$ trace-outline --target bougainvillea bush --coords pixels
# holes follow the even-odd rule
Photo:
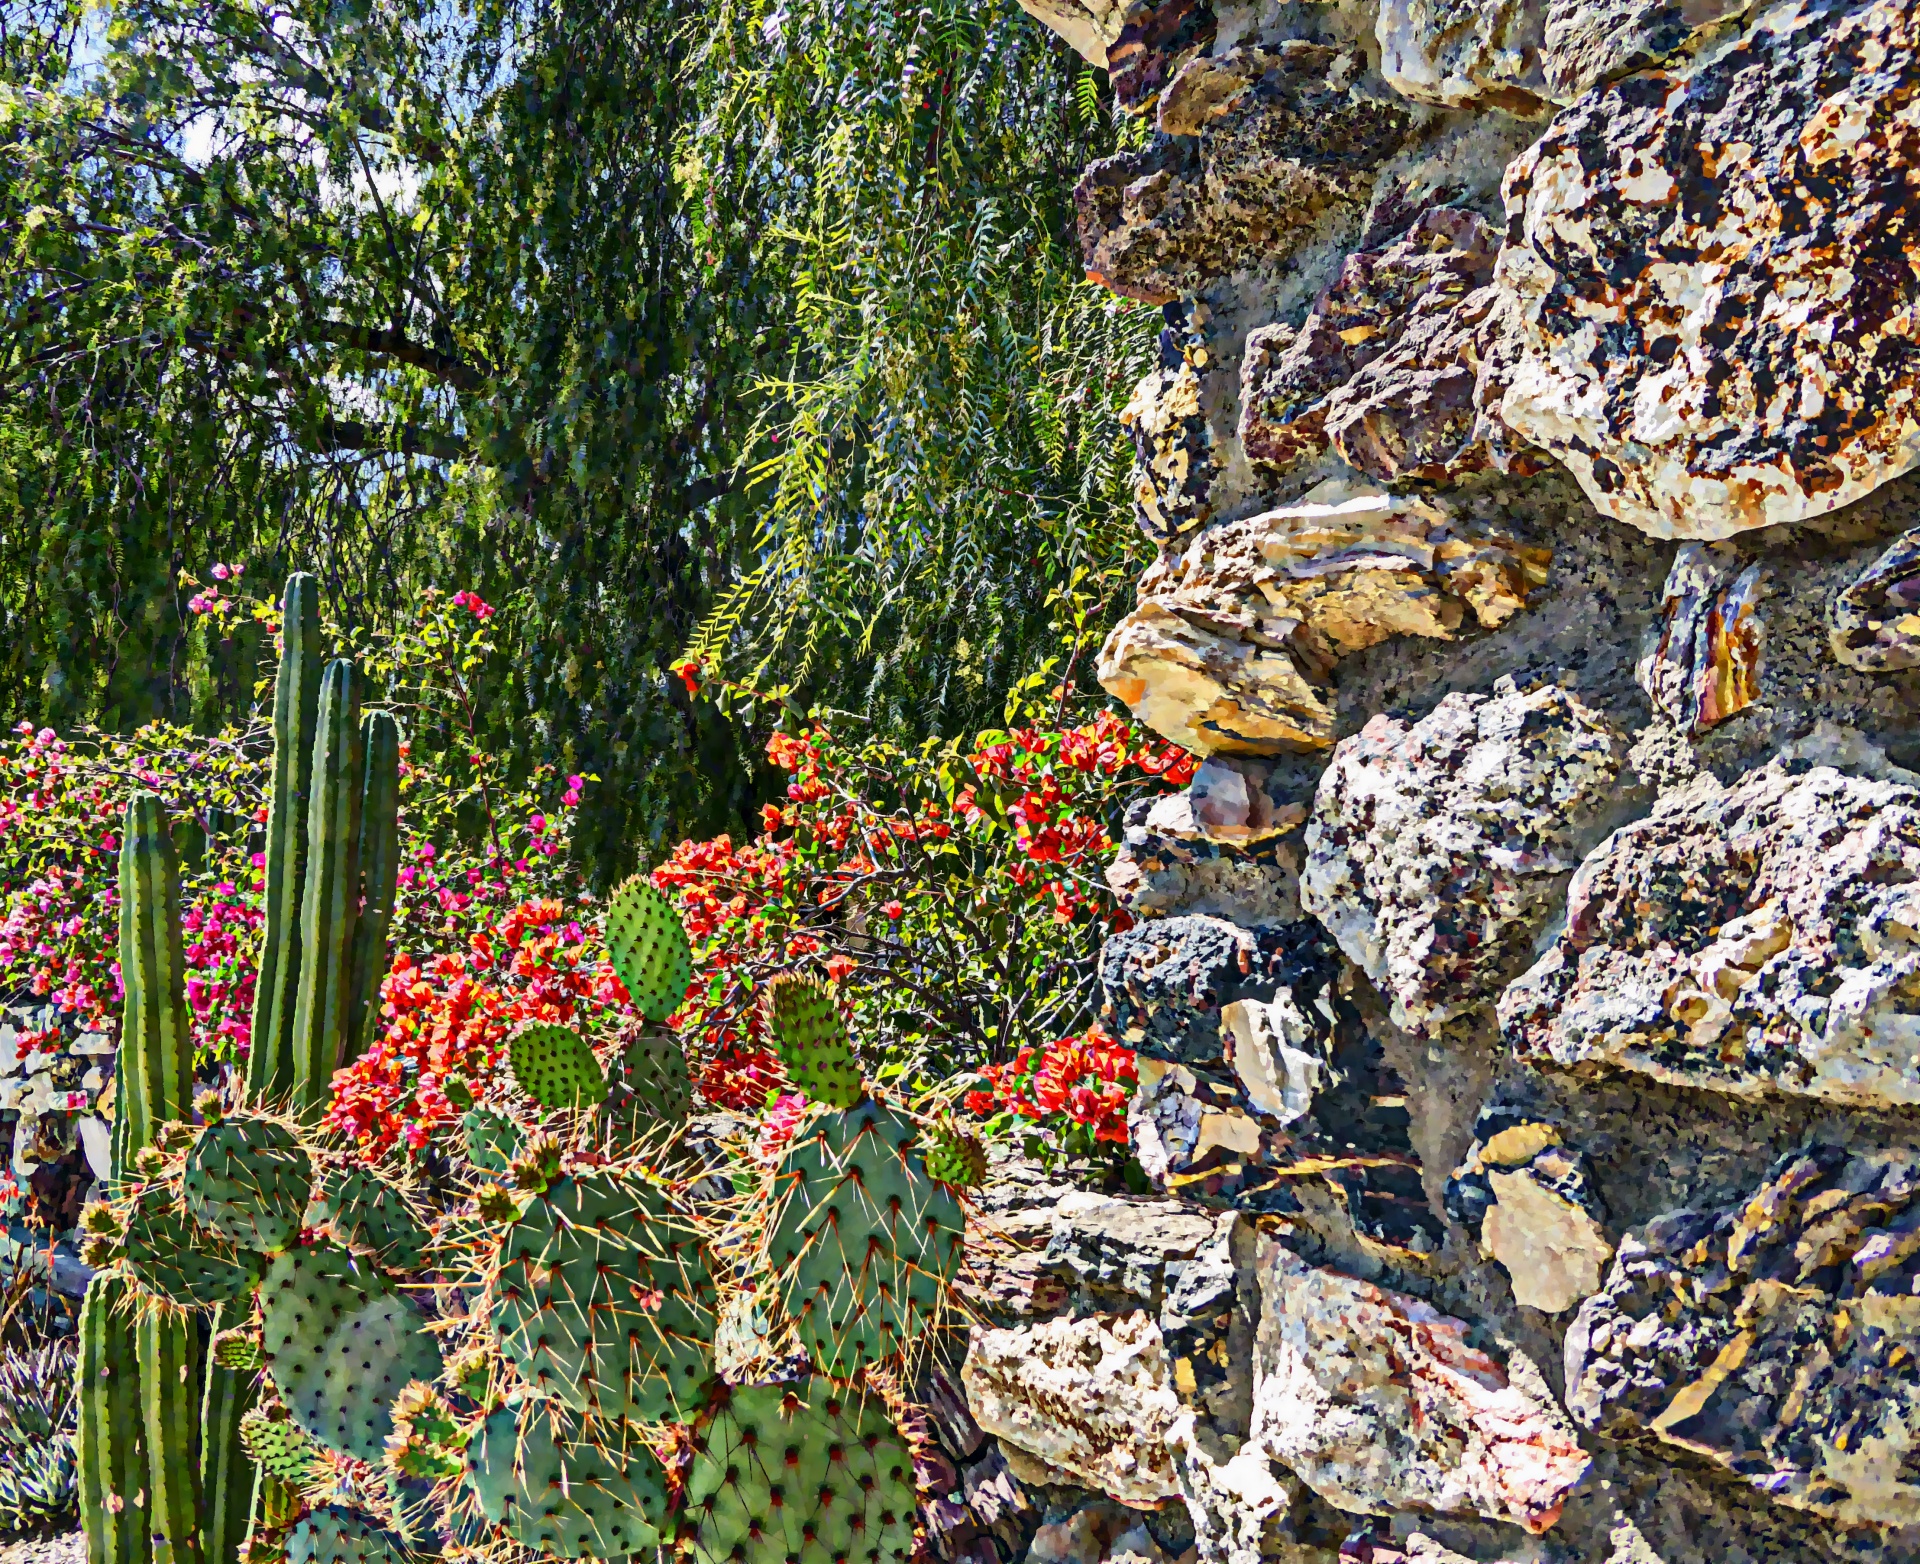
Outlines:
[[[654,883],[677,900],[697,948],[699,978],[684,1017],[703,1043],[711,1075],[766,1069],[754,996],[770,974],[799,964],[834,981],[875,1075],[935,1097],[975,1084],[973,1104],[1003,1125],[1020,1118],[1085,1146],[1122,1139],[1132,1057],[1091,1033],[1100,943],[1129,920],[1106,890],[1101,874],[1132,800],[1188,781],[1193,763],[1188,753],[1146,736],[1110,710],[1072,701],[1058,688],[1017,698],[1006,729],[913,749],[862,740],[849,719],[820,719],[771,735],[767,759],[787,777],[784,802],[764,806],[761,833],[746,843],[727,836],[682,844],[653,872]],[[1065,1082],[1064,1090],[1000,1094],[1014,1078]]]

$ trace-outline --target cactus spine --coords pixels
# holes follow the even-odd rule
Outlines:
[[[313,1112],[324,1102],[332,1076],[343,1055],[350,1006],[355,924],[360,896],[359,855],[365,763],[360,720],[358,671],[351,661],[329,662],[322,677],[312,768],[307,835],[307,863],[300,925],[298,998],[293,1026],[294,1106],[297,1112]]]
[[[359,853],[363,900],[355,933],[349,1011],[341,1064],[349,1063],[371,1045],[380,1020],[380,988],[389,966],[388,937],[397,891],[399,846],[398,825],[400,734],[397,722],[386,712],[369,713],[362,724],[365,770]]]
[[[274,765],[265,854],[266,916],[258,973],[249,1062],[249,1087],[255,1100],[280,1098],[295,1088],[292,1046],[300,964],[300,930],[306,862],[307,819],[322,664],[318,585],[312,576],[297,572],[287,580],[283,601],[282,652],[275,694]]]

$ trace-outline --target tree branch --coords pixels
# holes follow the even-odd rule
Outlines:
[[[301,436],[301,445],[318,455],[357,452],[402,454],[446,461],[465,460],[470,453],[466,442],[439,431],[405,425],[391,433],[357,420],[341,420],[329,416],[323,419],[312,436]]]

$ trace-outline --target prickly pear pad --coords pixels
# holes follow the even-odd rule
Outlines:
[[[607,901],[606,940],[611,959],[635,1006],[649,1022],[663,1022],[683,1001],[692,973],[691,951],[682,923],[668,901],[638,874],[625,881]]]
[[[539,1552],[563,1559],[592,1558],[610,1563],[655,1548],[670,1504],[664,1472],[650,1448],[630,1437],[626,1444],[602,1449],[575,1438],[571,1426],[557,1443],[549,1405],[530,1401],[519,1407],[502,1407],[489,1416],[467,1446],[465,1483],[488,1522],[504,1526],[517,1541]]]
[[[548,1022],[530,1022],[520,1027],[509,1040],[509,1057],[514,1080],[541,1108],[554,1109],[594,1105],[606,1099],[607,1088],[600,1067],[585,1039],[569,1027]]]
[[[184,1213],[168,1185],[152,1182],[133,1193],[127,1209],[123,1256],[135,1288],[181,1307],[207,1307],[241,1296],[260,1278],[261,1257],[234,1248],[203,1231]]]
[[[654,1422],[692,1412],[710,1376],[716,1295],[703,1247],[660,1188],[637,1176],[602,1170],[560,1179],[530,1204],[506,1234],[500,1256],[494,1320],[504,1354],[535,1391],[587,1416],[593,1423]]]
[[[407,1555],[399,1540],[358,1513],[340,1506],[330,1505],[316,1509],[295,1526],[287,1542],[287,1564],[405,1564]]]
[[[846,1112],[824,1112],[810,1119],[790,1142],[771,1181],[772,1221],[766,1253],[785,1307],[816,1370],[836,1378],[851,1378],[862,1366],[899,1354],[935,1321],[962,1253],[965,1217],[952,1192],[929,1176],[916,1145],[917,1127],[887,1106],[870,1101]]]
[[[312,1181],[311,1161],[290,1130],[275,1121],[236,1115],[203,1127],[188,1154],[183,1182],[188,1207],[195,1219],[239,1246],[271,1253],[285,1248],[299,1232]]]
[[[686,1121],[692,1105],[692,1086],[683,1048],[670,1033],[647,1027],[636,1029],[626,1042],[610,1073],[609,1085],[622,1091],[610,1094],[609,1104],[618,1126],[629,1135],[640,1134],[651,1128],[677,1125]]]
[[[863,1099],[865,1089],[845,1025],[829,991],[817,981],[799,974],[782,973],[770,980],[762,1003],[770,1038],[791,1082],[810,1100],[840,1109],[851,1109]]]
[[[879,1402],[815,1377],[800,1383],[738,1388],[696,1431],[695,1453],[685,1486],[687,1515],[694,1528],[690,1554],[700,1564],[900,1564],[912,1554],[916,1495],[911,1455]]]
[[[944,1118],[925,1131],[923,1137],[925,1160],[930,1177],[960,1188],[974,1189],[983,1186],[987,1173],[986,1151],[977,1136]]]
[[[469,1159],[479,1171],[498,1175],[506,1173],[520,1148],[523,1137],[519,1128],[504,1115],[486,1107],[474,1107],[463,1116],[462,1125]]]
[[[400,1270],[418,1270],[431,1243],[431,1235],[408,1206],[405,1197],[389,1183],[364,1167],[336,1165],[324,1168],[313,1186],[313,1199],[304,1220],[308,1227],[328,1226],[340,1244],[371,1250],[381,1265]]]
[[[392,1427],[391,1405],[410,1380],[435,1380],[442,1368],[440,1349],[415,1310],[369,1262],[327,1244],[293,1250],[276,1258],[260,1290],[264,1313],[263,1354],[270,1374],[294,1420],[321,1444],[377,1465]]]
[[[240,1445],[247,1453],[247,1459],[270,1477],[293,1488],[305,1488],[324,1479],[328,1465],[316,1444],[284,1417],[273,1416],[263,1407],[255,1407],[240,1419]]]

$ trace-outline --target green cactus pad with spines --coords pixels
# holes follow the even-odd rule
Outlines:
[[[660,1188],[644,1179],[603,1171],[562,1178],[529,1205],[507,1232],[500,1252],[493,1319],[504,1354],[531,1388],[605,1426],[619,1421],[658,1422],[691,1413],[711,1376],[716,1294],[703,1245]]]
[[[269,1253],[285,1249],[299,1233],[313,1178],[311,1159],[290,1130],[271,1119],[234,1115],[202,1128],[189,1153],[182,1182],[188,1208],[197,1221],[236,1245]]]
[[[607,1086],[600,1067],[585,1039],[572,1029],[556,1023],[530,1022],[517,1029],[509,1039],[509,1058],[515,1083],[542,1108],[555,1109],[597,1105],[606,1099]]]
[[[987,1173],[987,1159],[984,1147],[977,1137],[948,1120],[942,1120],[927,1128],[923,1136],[923,1151],[928,1174],[935,1179],[960,1188],[974,1189],[983,1186]]]
[[[815,1377],[799,1383],[736,1388],[696,1431],[695,1453],[685,1483],[686,1512],[693,1525],[690,1553],[697,1564],[901,1564],[912,1555],[917,1497],[911,1455],[877,1398],[846,1390]]]
[[[275,1416],[268,1409],[256,1407],[240,1418],[240,1441],[251,1461],[269,1476],[294,1488],[305,1488],[325,1479],[330,1468],[319,1446],[300,1428],[285,1416]]]
[[[606,903],[606,940],[611,960],[636,1009],[650,1022],[662,1022],[682,1004],[692,973],[691,950],[682,922],[670,903],[642,875],[635,875],[620,885]]]
[[[415,1381],[403,1390],[393,1407],[394,1428],[386,1444],[384,1463],[389,1472],[406,1479],[428,1481],[457,1476],[464,1470],[464,1434],[448,1403],[436,1388]]]
[[[287,1543],[287,1564],[406,1564],[408,1553],[399,1539],[359,1513],[335,1504],[315,1509],[295,1525]]]
[[[259,1341],[251,1332],[241,1329],[219,1331],[211,1340],[209,1358],[215,1366],[234,1372],[256,1372],[264,1366]]]
[[[485,1517],[528,1548],[556,1558],[616,1561],[657,1547],[670,1502],[664,1473],[652,1451],[636,1438],[599,1447],[574,1438],[570,1427],[557,1442],[548,1405],[530,1401],[519,1407],[503,1407],[489,1416],[467,1446],[465,1484]]]
[[[373,1171],[360,1166],[333,1165],[324,1169],[314,1184],[313,1199],[305,1218],[308,1227],[326,1224],[340,1243],[352,1248],[370,1250],[382,1266],[400,1270],[419,1270],[433,1238],[399,1191]]]
[[[773,1217],[766,1253],[787,1313],[817,1371],[838,1378],[851,1378],[863,1365],[885,1360],[906,1349],[939,1318],[947,1286],[961,1259],[965,1216],[951,1190],[930,1178],[917,1146],[918,1131],[909,1119],[871,1100],[850,1111],[815,1114],[795,1133],[776,1168],[769,1188]]]
[[[370,1262],[328,1244],[292,1250],[276,1258],[260,1288],[264,1315],[263,1352],[270,1375],[294,1420],[324,1446],[378,1465],[392,1427],[392,1402],[410,1381],[436,1379],[442,1367],[440,1348],[414,1308]]]
[[[810,1100],[835,1108],[852,1109],[864,1098],[865,1088],[844,1022],[829,991],[815,980],[799,974],[783,973],[770,980],[764,995],[763,1008],[770,1039],[792,1085]]]
[[[467,1112],[462,1119],[462,1127],[469,1160],[481,1172],[499,1175],[507,1174],[525,1139],[520,1128],[504,1115],[486,1107],[475,1107]]]
[[[138,1188],[129,1198],[122,1254],[128,1272],[139,1291],[185,1308],[212,1306],[241,1296],[258,1281],[263,1263],[258,1256],[236,1249],[205,1232],[188,1217],[167,1185],[156,1183]]]
[[[672,1034],[649,1027],[637,1029],[627,1040],[610,1072],[609,1084],[623,1089],[624,1097],[614,1097],[616,1122],[630,1136],[658,1127],[676,1126],[686,1121],[692,1107],[692,1085],[683,1047]]]

